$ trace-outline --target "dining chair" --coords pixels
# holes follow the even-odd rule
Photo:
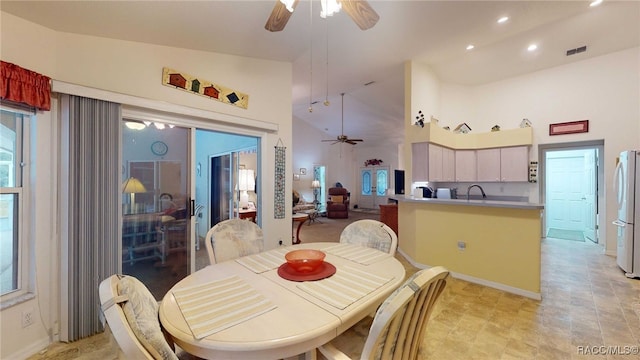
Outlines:
[[[416,360],[418,356],[418,351],[425,333],[425,329],[430,315],[438,299],[445,287],[450,272],[443,267],[439,266],[417,272],[390,295],[378,309],[369,330],[364,346],[347,355],[341,349],[354,343],[353,337],[340,336],[331,342],[321,346],[317,349],[326,359],[407,359]]]
[[[205,243],[210,262],[212,264],[234,259],[244,256],[258,253],[263,251],[264,247],[263,234],[262,229],[255,223],[251,221],[236,218],[222,221],[213,226],[207,233],[205,239]]]
[[[345,227],[340,236],[340,243],[346,243],[357,244],[368,247],[374,248],[390,254],[395,255],[398,240],[395,232],[388,226],[380,221],[369,219],[364,219],[353,222]]]
[[[162,331],[158,317],[158,303],[144,284],[134,277],[125,275],[112,275],[99,284],[99,295],[102,309],[104,316],[113,336],[127,359],[156,359],[179,360],[173,349],[173,345],[168,343]]]

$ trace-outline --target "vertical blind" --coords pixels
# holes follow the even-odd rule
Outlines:
[[[63,256],[62,261],[62,305],[66,308],[61,317],[61,336],[63,341],[74,341],[103,331],[101,321],[98,287],[102,280],[118,271],[118,264],[120,243],[119,234],[120,195],[119,148],[121,106],[115,103],[69,95],[62,95],[62,109],[61,154],[63,160],[61,202]]]

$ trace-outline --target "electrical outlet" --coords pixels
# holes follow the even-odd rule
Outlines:
[[[458,241],[457,245],[458,249],[458,250],[463,251],[466,249],[466,242],[462,241]]]
[[[33,316],[34,316],[32,307],[28,309],[24,310],[22,313],[22,327],[24,328],[33,324],[34,320]]]

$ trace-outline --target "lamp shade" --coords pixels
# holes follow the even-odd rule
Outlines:
[[[319,180],[313,180],[311,184],[311,188],[316,189],[321,187]]]
[[[147,191],[143,184],[138,179],[134,177],[130,177],[123,183],[122,190],[123,193],[143,193]]]
[[[254,171],[249,169],[240,169],[239,172],[238,186],[239,190],[244,191],[253,191],[255,188],[255,184]]]

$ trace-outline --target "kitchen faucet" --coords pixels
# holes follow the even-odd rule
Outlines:
[[[480,190],[482,194],[483,199],[486,198],[486,195],[483,189],[480,185],[476,184],[473,184],[469,186],[467,190],[467,200],[469,200],[469,197],[470,189],[474,187],[478,187]]]

